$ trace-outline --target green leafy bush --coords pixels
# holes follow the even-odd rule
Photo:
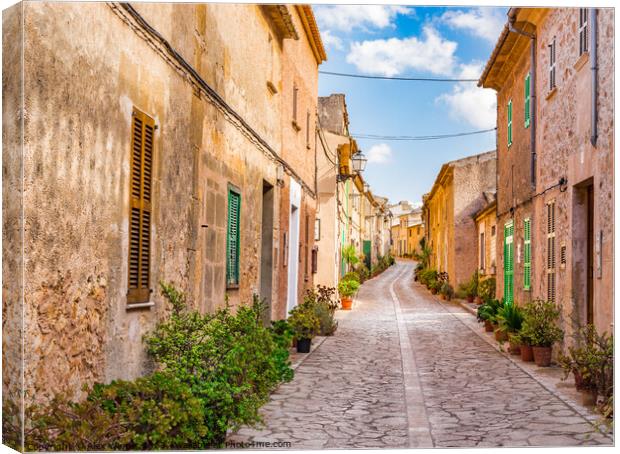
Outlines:
[[[438,274],[436,270],[432,268],[426,268],[421,271],[419,275],[419,281],[424,285],[425,285],[430,288],[431,283],[436,281],[437,280],[437,276]]]
[[[504,305],[504,300],[491,299],[493,300],[489,300],[478,307],[477,312],[477,318],[479,322],[488,321],[492,323],[497,323],[497,315],[499,311]]]
[[[450,284],[446,281],[445,281],[443,282],[442,282],[440,287],[438,291],[442,295],[446,296],[448,298],[446,299],[451,299],[454,295],[454,290]]]
[[[296,339],[312,339],[320,332],[320,322],[314,311],[313,305],[305,304],[300,304],[292,309],[289,313],[290,314],[288,321],[294,332]]]
[[[337,328],[337,323],[334,318],[334,313],[338,306],[338,301],[335,297],[336,292],[335,288],[320,286],[316,289],[312,288],[307,290],[304,296],[304,304],[311,307],[319,321],[320,326],[318,334],[324,336],[332,335]]]
[[[520,331],[523,323],[523,312],[514,302],[508,302],[498,309],[496,317],[495,317],[500,330],[508,334],[511,333],[516,333]]]
[[[483,301],[487,301],[495,298],[496,288],[496,279],[493,277],[487,277],[486,279],[479,281],[478,288],[478,294],[482,299]]]
[[[352,279],[346,280],[344,279],[339,282],[338,286],[338,290],[339,294],[343,297],[351,297],[359,288],[361,284],[357,281]]]
[[[347,273],[341,278],[341,281],[350,280],[354,280],[358,282],[359,283],[361,283],[361,280],[359,275],[356,271],[352,271]]]
[[[462,298],[467,297],[471,298],[477,296],[478,296],[478,290],[479,278],[478,271],[475,271],[469,281],[459,284],[457,292],[457,296]]]
[[[557,324],[560,314],[558,307],[553,302],[541,300],[536,300],[526,304],[524,308],[524,318],[521,333],[530,340],[531,345],[549,347],[555,343],[563,339],[564,334]]]
[[[580,378],[582,388],[594,390],[605,399],[613,395],[613,335],[609,336],[607,333],[599,334],[593,325],[588,325],[579,329],[575,337],[575,345],[568,348],[568,355],[560,354],[559,362],[565,372],[565,377],[571,372]]]
[[[360,260],[355,247],[352,243],[350,245],[343,247],[341,253],[343,259],[350,269],[359,263]]]
[[[161,284],[162,292],[172,306],[170,318],[158,324],[154,332],[145,338],[148,351],[161,370],[132,381],[116,380],[109,384],[97,384],[87,391],[88,399],[75,403],[65,394],[58,394],[48,404],[31,406],[26,409],[25,449],[29,451],[68,451],[205,449],[222,446],[228,429],[234,429],[243,424],[254,424],[260,421],[258,410],[268,399],[269,394],[280,382],[292,379],[288,350],[291,340],[290,328],[280,322],[270,329],[264,327],[262,321],[263,303],[256,297],[251,305],[242,305],[234,316],[227,307],[212,314],[203,315],[187,309],[184,294],[168,284]],[[15,405],[5,401],[3,405],[3,428],[8,436],[4,441],[21,450],[21,434],[19,428],[19,413]]]
[[[203,440],[203,446],[221,446],[225,440],[226,431],[230,428],[234,429],[245,424],[254,424],[260,422],[259,409],[267,400],[270,392],[282,381],[290,378],[287,369],[288,350],[273,339],[272,332],[262,325],[263,303],[255,296],[252,305],[241,305],[233,316],[228,306],[211,314],[203,314],[186,310],[184,298],[180,298],[166,286],[162,284],[162,291],[173,305],[173,312],[169,319],[157,325],[153,333],[145,337],[148,353],[167,371],[189,386],[195,396],[200,399],[205,409],[205,424],[208,430]]]
[[[359,277],[359,282],[362,283],[366,281],[370,276],[370,272],[365,264],[361,263],[356,267],[355,271]]]

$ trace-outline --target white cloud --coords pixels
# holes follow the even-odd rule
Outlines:
[[[450,115],[453,119],[466,122],[478,129],[485,129],[495,127],[496,123],[496,94],[494,90],[478,88],[474,82],[462,82],[454,85],[452,92],[443,94],[435,100],[447,106]],[[479,77],[482,69],[482,64],[478,62],[461,65],[459,74],[459,78],[475,79]]]
[[[382,29],[388,27],[393,27],[393,21],[398,14],[410,14],[413,10],[409,8],[401,6],[373,5],[318,5],[313,7],[320,28],[332,30],[349,31],[355,28],[360,28],[366,30],[373,28]]]
[[[346,61],[356,66],[358,70],[368,74],[384,75],[389,77],[401,74],[410,69],[441,75],[450,75],[453,71],[456,64],[455,53],[458,43],[444,39],[431,25],[426,25],[423,29],[422,38],[412,37],[402,39],[396,38],[373,40],[351,43],[350,52],[347,56]]]
[[[390,161],[392,156],[392,151],[389,145],[384,143],[380,143],[382,144],[373,145],[367,153],[368,163],[372,163],[381,164],[386,163]]]
[[[325,46],[337,50],[343,50],[344,46],[341,38],[335,35],[329,30],[322,30],[321,33],[321,38]]]
[[[448,11],[442,15],[442,21],[446,23],[453,28],[465,30],[492,43],[497,40],[506,20],[506,18],[501,9],[480,7],[464,11]]]

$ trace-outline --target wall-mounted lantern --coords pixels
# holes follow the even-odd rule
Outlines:
[[[350,178],[353,178],[365,170],[367,159],[363,153],[360,151],[351,157],[353,170],[353,174],[338,174],[337,181],[341,182],[346,180]]]

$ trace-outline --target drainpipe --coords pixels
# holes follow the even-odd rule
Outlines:
[[[590,8],[589,13],[589,21],[591,25],[591,53],[590,57],[591,61],[591,134],[590,141],[593,146],[596,146],[598,133],[598,108],[597,103],[598,93],[598,68],[597,49],[598,41],[597,18],[597,8]]]
[[[530,166],[531,170],[531,184],[535,189],[536,183],[536,163],[537,159],[536,146],[536,105],[536,35],[514,27],[516,16],[513,14],[510,15],[508,24],[510,33],[511,32],[517,33],[530,39],[530,59],[531,63],[530,86],[530,138],[531,160]],[[535,28],[535,25],[530,23],[531,26]]]

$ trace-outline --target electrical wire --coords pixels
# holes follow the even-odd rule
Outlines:
[[[394,136],[371,134],[352,134],[352,137],[360,139],[375,140],[398,141],[417,141],[436,140],[450,138],[467,136],[486,133],[488,132],[495,131],[497,128],[488,129],[466,132],[436,135],[420,136]]]
[[[412,81],[440,82],[478,82],[478,79],[469,79],[447,78],[429,78],[417,77],[379,76],[375,76],[358,74],[344,73],[325,71],[319,71],[320,74],[343,77],[358,78],[368,79],[385,80]]]

